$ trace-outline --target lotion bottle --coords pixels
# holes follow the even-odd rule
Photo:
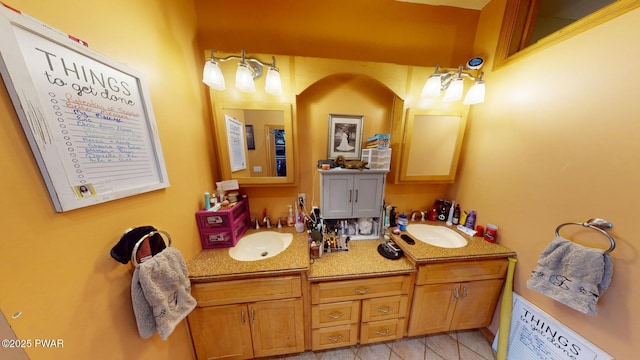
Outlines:
[[[292,205],[289,205],[289,212],[287,221],[287,225],[291,227],[292,226],[294,226],[295,220],[293,212]]]

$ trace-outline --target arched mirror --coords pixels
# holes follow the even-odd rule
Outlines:
[[[589,29],[640,6],[640,0],[507,0],[506,8],[495,58],[494,67],[504,64],[522,57],[526,54],[543,49]]]
[[[265,185],[290,184],[294,182],[293,126],[290,106],[277,104],[254,104],[226,103],[216,109],[215,123],[218,152],[223,178],[238,180],[239,185]]]

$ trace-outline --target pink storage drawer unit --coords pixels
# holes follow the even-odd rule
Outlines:
[[[250,215],[248,199],[246,197],[231,206],[217,211],[201,210],[195,214],[203,249],[222,248],[235,246],[238,241],[250,226]]]

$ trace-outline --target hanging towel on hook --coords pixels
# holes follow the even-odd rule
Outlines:
[[[605,254],[605,250],[586,247],[568,240],[558,235],[540,255],[537,267],[531,272],[531,277],[527,282],[527,287],[543,294],[572,308],[592,316],[597,315],[597,302],[607,289],[611,282],[613,271],[613,261],[609,254]]]
[[[190,284],[186,264],[180,252],[176,248],[168,247],[148,260],[142,263],[134,271],[131,288],[132,302],[140,336],[145,339],[151,337],[156,331],[164,341],[166,340],[176,327],[196,306],[196,301],[190,293]]]
[[[111,257],[120,262],[126,264],[130,261],[135,244],[144,236],[154,231],[158,230],[152,226],[146,226],[141,226],[127,230],[122,236],[118,243],[114,245],[110,252]],[[165,242],[160,234],[156,233],[149,238],[149,244],[152,254],[154,255],[166,248]]]

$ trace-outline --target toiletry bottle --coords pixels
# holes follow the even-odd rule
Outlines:
[[[289,212],[287,220],[287,225],[291,227],[292,226],[294,226],[295,221],[293,212],[292,205],[289,205]]]
[[[453,215],[452,220],[452,224],[454,225],[458,225],[460,220],[460,208],[459,204],[456,204]]]
[[[390,227],[396,227],[397,225],[397,216],[396,207],[394,206],[392,206],[390,216],[390,220],[389,218],[390,223]]]
[[[210,195],[209,192],[205,192],[204,195],[204,205],[206,210],[209,210],[211,207],[210,199]]]
[[[398,219],[398,226],[401,231],[406,231],[407,227],[408,221],[407,217],[405,213],[401,213]]]
[[[438,216],[438,212],[435,206],[430,210],[429,215],[429,220],[432,221],[436,221]]]
[[[465,227],[472,229],[476,228],[475,227],[476,216],[476,212],[475,210],[471,210],[466,219],[465,223]]]

